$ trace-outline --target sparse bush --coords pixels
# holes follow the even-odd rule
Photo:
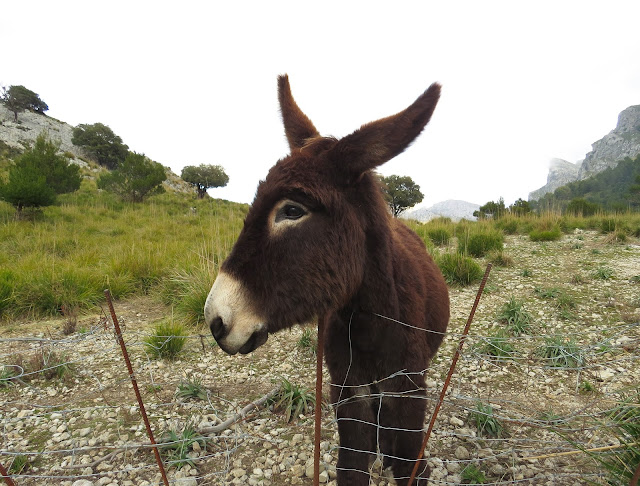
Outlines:
[[[545,365],[549,367],[564,368],[579,368],[583,366],[585,361],[583,352],[577,344],[573,340],[564,338],[560,336],[555,336],[545,339],[545,345],[538,349],[538,355],[545,361]]]
[[[12,463],[9,465],[8,472],[11,474],[16,475],[20,474],[28,468],[29,464],[28,456],[22,454],[18,454],[13,457]]]
[[[605,453],[589,453],[593,457],[599,461],[608,473],[608,484],[616,486],[624,486],[631,484],[631,480],[640,461],[640,390],[636,390],[636,392],[622,398],[611,411],[608,415],[608,420],[605,425],[608,430],[608,435],[614,438],[622,446]]]
[[[470,412],[469,416],[476,426],[479,434],[485,436],[496,438],[502,437],[504,432],[504,428],[502,424],[494,414],[493,407],[489,404],[484,404],[481,402],[477,402],[475,409]]]
[[[481,232],[464,234],[462,238],[459,237],[458,248],[459,253],[466,255],[471,255],[475,257],[481,257],[490,251],[495,250],[501,251],[503,249],[504,239],[502,232],[485,230]]]
[[[493,265],[503,267],[511,267],[515,264],[513,258],[506,254],[505,254],[503,250],[494,250],[489,252],[487,256],[488,259]]]
[[[506,328],[508,332],[515,336],[528,333],[530,330],[533,319],[530,313],[525,310],[523,302],[517,300],[512,296],[509,301],[504,304],[499,311],[496,318],[500,322],[506,323]]]
[[[308,352],[315,355],[317,351],[317,337],[315,331],[310,328],[304,328],[302,334],[297,343],[298,349]]]
[[[481,280],[483,273],[481,268],[472,258],[456,253],[446,253],[436,258],[436,262],[448,284],[455,285],[467,286]]]
[[[461,472],[461,479],[463,480],[463,484],[470,484],[474,485],[481,484],[486,484],[486,479],[485,474],[476,466],[472,464],[468,464]]]
[[[593,273],[593,278],[600,280],[608,280],[612,278],[614,273],[612,269],[608,267],[602,266],[596,269]]]
[[[447,246],[452,236],[452,232],[445,227],[434,227],[436,228],[427,229],[427,234],[429,238],[435,245],[440,246]]]
[[[283,377],[280,384],[280,389],[276,395],[268,401],[274,411],[284,413],[286,421],[290,422],[295,419],[301,414],[314,409],[316,399],[314,394],[304,387],[293,384]]]
[[[475,351],[482,355],[484,355],[499,361],[513,358],[516,352],[515,349],[509,341],[508,337],[501,333],[498,333],[497,335],[484,338],[482,342],[478,343],[474,348]]]
[[[27,374],[23,376],[26,379],[34,378],[40,372],[44,378],[48,380],[55,379],[62,379],[72,371],[72,366],[67,355],[59,353],[53,350],[41,348],[35,351],[28,360],[26,367]]]
[[[562,232],[558,225],[551,229],[535,229],[530,232],[529,235],[531,241],[536,242],[554,241],[559,240],[562,236]]]
[[[156,325],[155,329],[153,334],[147,337],[144,341],[146,350],[154,359],[166,359],[171,360],[176,359],[179,354],[182,350],[186,342],[187,333],[183,325],[177,322],[165,321]]]
[[[194,444],[197,443],[202,449],[206,448],[206,438],[198,434],[192,426],[187,425],[182,431],[178,432],[172,429],[168,430],[162,434],[160,442],[162,443],[160,449],[165,457],[168,465],[177,467],[175,469],[180,469],[186,465],[196,467],[189,454],[193,449]]]
[[[176,393],[176,397],[187,399],[193,398],[195,399],[206,400],[208,395],[206,388],[202,385],[202,381],[196,377],[192,379],[188,379],[179,383],[177,389]]]

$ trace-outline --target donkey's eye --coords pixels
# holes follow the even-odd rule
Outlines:
[[[282,209],[282,214],[285,218],[290,220],[294,220],[298,219],[306,214],[306,211],[301,207],[296,205],[290,204],[286,204]]]

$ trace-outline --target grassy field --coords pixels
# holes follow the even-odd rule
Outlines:
[[[58,205],[45,208],[30,220],[16,220],[12,206],[0,202],[0,314],[6,318],[46,316],[91,309],[104,300],[103,290],[109,287],[115,299],[137,294],[152,294],[168,304],[175,305],[177,312],[192,316],[190,304],[201,310],[204,301],[193,304],[182,297],[193,295],[192,288],[210,288],[221,260],[226,256],[240,231],[247,206],[214,199],[198,200],[191,196],[173,193],[156,196],[143,204],[122,203],[109,194],[96,191],[86,180],[80,191],[59,197]],[[189,319],[199,320],[197,314]]]
[[[30,220],[16,220],[14,210],[10,205],[0,202],[0,319],[59,315],[92,309],[104,300],[103,290],[108,287],[115,299],[142,294],[151,294],[172,307],[185,322],[193,324],[201,321],[203,304],[221,261],[226,257],[239,233],[248,206],[215,199],[196,200],[192,195],[169,193],[153,197],[143,204],[123,203],[110,194],[95,190],[94,182],[85,180],[80,191],[60,197],[57,205],[45,208]],[[504,234],[528,235],[532,241],[552,241],[576,230],[594,229],[607,234],[611,241],[624,242],[627,238],[640,235],[640,214],[600,215],[587,218],[562,216],[548,212],[542,216],[506,217],[496,221],[463,222],[455,223],[443,218],[425,224],[407,222],[424,239],[450,284],[467,285],[478,281],[482,272],[471,257],[482,257],[489,252],[500,261]],[[454,237],[458,242],[458,251],[453,253],[447,243]]]

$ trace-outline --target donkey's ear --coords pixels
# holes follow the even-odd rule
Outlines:
[[[374,168],[386,162],[404,151],[421,132],[429,121],[439,99],[441,88],[439,84],[434,83],[412,104],[408,108],[394,115],[364,125],[359,129],[340,140],[336,146],[332,149],[334,158],[342,170],[347,170],[352,176],[356,178],[366,171]]]
[[[279,102],[285,129],[285,133],[291,150],[298,149],[304,145],[306,140],[320,136],[315,127],[308,117],[301,111],[292,96],[287,74],[278,77],[278,90]]]

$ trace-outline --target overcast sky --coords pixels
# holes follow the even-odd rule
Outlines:
[[[362,124],[403,110],[435,80],[443,85],[442,97],[430,124],[410,149],[379,169],[384,174],[409,175],[421,186],[426,206],[447,199],[460,199],[481,204],[503,197],[508,204],[545,184],[549,160],[556,156],[573,162],[583,158],[593,143],[614,128],[620,111],[640,102],[640,2],[636,0],[503,2],[361,1],[150,2],[3,1],[0,34],[0,85],[22,85],[36,92],[50,107],[48,115],[72,124],[101,122],[110,126],[130,148],[180,172],[185,165],[221,164],[231,178],[227,188],[211,190],[212,196],[251,203],[257,184],[271,166],[288,152],[277,104],[276,76],[288,72],[295,99],[323,135],[345,136]]]

